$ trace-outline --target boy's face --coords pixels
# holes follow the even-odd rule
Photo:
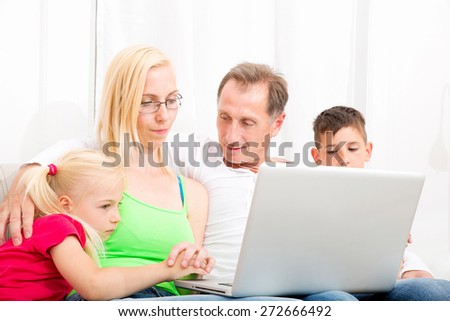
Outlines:
[[[346,166],[354,168],[364,168],[365,162],[369,161],[372,153],[372,143],[369,142],[365,143],[364,139],[358,129],[350,126],[341,129],[333,135],[331,132],[326,132],[320,136],[321,149],[314,148],[310,151],[314,160],[318,165],[335,166]]]

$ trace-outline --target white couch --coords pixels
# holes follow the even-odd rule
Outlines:
[[[0,163],[0,203],[4,198],[7,192],[11,185],[12,181],[15,176],[20,165],[19,164],[11,163]]]

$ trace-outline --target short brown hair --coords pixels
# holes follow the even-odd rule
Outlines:
[[[267,112],[271,117],[275,117],[279,115],[283,112],[288,99],[287,83],[283,76],[275,71],[267,65],[245,62],[235,66],[225,75],[220,84],[218,90],[217,99],[219,100],[223,88],[229,80],[234,80],[243,86],[259,83],[267,84],[268,90],[268,101]]]
[[[365,120],[363,115],[357,110],[351,107],[339,106],[335,106],[321,112],[316,118],[313,123],[314,136],[316,148],[320,148],[320,136],[326,132],[331,131],[333,135],[341,129],[347,127],[353,127],[357,129],[361,134],[365,142],[367,142],[367,136],[365,128]]]

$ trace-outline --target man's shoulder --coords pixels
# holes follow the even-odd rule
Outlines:
[[[84,148],[93,149],[98,149],[99,146],[96,140],[92,138],[84,138],[82,139],[71,139],[61,140],[57,142],[51,146],[47,148],[31,159],[28,163],[34,163],[47,164],[52,162],[64,154],[64,153],[74,149],[80,149]]]
[[[99,149],[99,145],[96,139],[92,138],[77,138],[75,139],[71,139],[61,140],[55,143],[52,147],[70,150],[71,149],[83,148],[94,149]]]

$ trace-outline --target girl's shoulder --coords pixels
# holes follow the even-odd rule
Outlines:
[[[34,227],[41,226],[45,226],[45,227],[50,224],[54,226],[55,225],[60,225],[65,226],[70,225],[77,226],[81,226],[81,223],[80,223],[72,217],[66,214],[59,213],[55,214],[45,215],[35,219],[34,223]]]
[[[72,217],[68,215],[64,214],[50,214],[38,218],[34,221],[33,228],[33,234],[38,239],[35,241],[41,240],[45,243],[51,243],[61,241],[66,237],[70,235],[73,235],[77,237],[82,245],[84,246],[86,239],[85,233],[82,224]]]

